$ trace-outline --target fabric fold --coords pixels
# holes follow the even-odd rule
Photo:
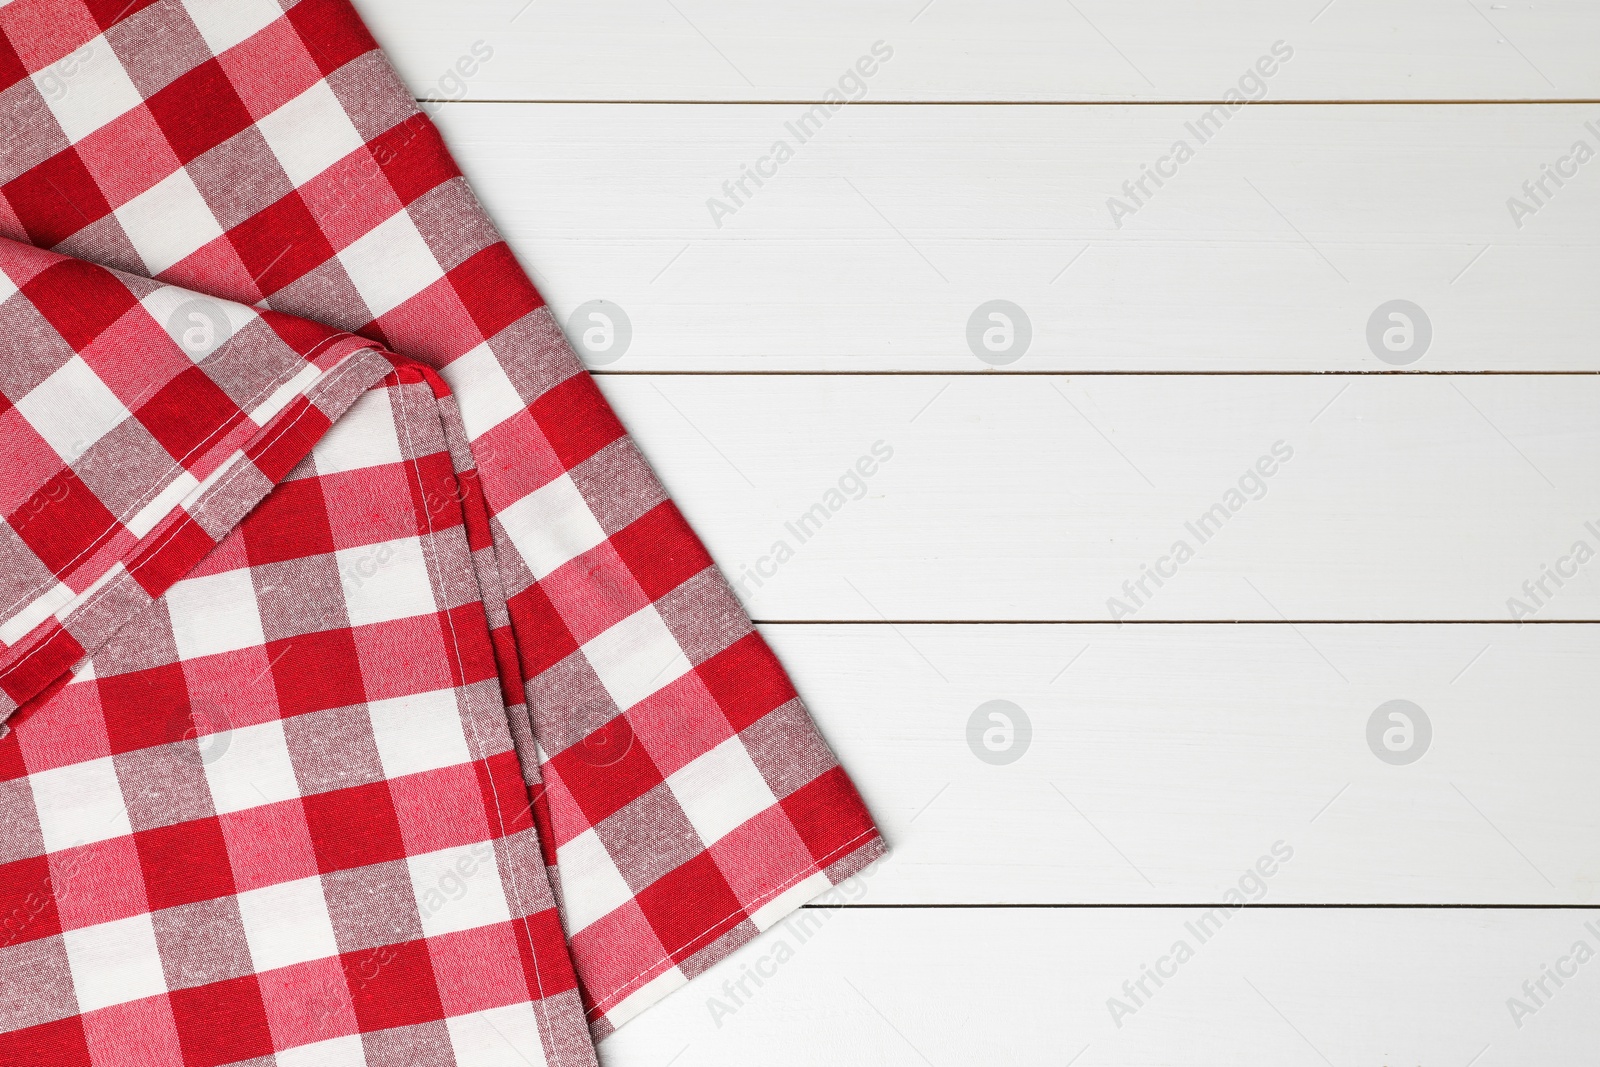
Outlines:
[[[397,79],[347,0],[11,0],[0,16],[0,277],[0,605],[0,715],[12,728],[0,747],[0,868],[0,1063],[99,1065],[592,1063],[597,1040],[885,850],[869,814],[778,662],[570,347],[548,308],[474,198],[435,128]]]
[[[0,583],[0,730],[16,706],[37,695],[195,566],[295,464],[358,396],[392,369],[389,361],[371,341],[313,323],[198,294],[0,239],[0,435],[8,456],[0,472]]]

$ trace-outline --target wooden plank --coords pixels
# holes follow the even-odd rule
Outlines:
[[[1539,619],[1600,619],[1600,565],[1567,559],[1580,539],[1595,553],[1600,525],[1600,381],[1592,377],[1276,377],[1114,376],[662,377],[644,375],[603,378],[604,389],[758,619],[1303,620],[1512,619],[1512,597]],[[1543,572],[1548,565],[1574,574],[1558,587]],[[1145,568],[1169,574],[1157,587]]]
[[[438,116],[477,190],[565,322],[591,299],[619,305],[631,323],[631,341],[593,362],[604,370],[993,370],[969,341],[969,324],[992,325],[979,307],[1000,298],[1024,310],[1031,341],[1003,352],[1007,370],[1599,370],[1600,160],[1578,166],[1571,147],[1580,140],[1600,154],[1600,106],[1261,106],[1207,119],[1205,106],[845,108],[799,144],[801,106],[459,105]],[[1398,299],[1420,306],[1429,336],[1396,334],[1397,354],[1370,340],[1392,324],[1381,308]],[[1558,189],[1548,176],[1538,205],[1522,190],[1548,163],[1576,173]],[[759,163],[770,175],[759,188],[742,170]],[[1144,169],[1158,165],[1175,175],[1157,187]],[[780,167],[771,152],[780,139],[794,150]],[[1172,150],[1180,139],[1194,151],[1180,167]]]
[[[960,1064],[1093,1067],[1406,1064],[1588,1064],[1600,1039],[1600,1012],[1594,1011],[1594,959],[1579,965],[1569,954],[1581,939],[1592,955],[1600,944],[1593,912],[1242,910],[1202,943],[1188,928],[1201,913],[1165,910],[860,912],[806,913],[809,936],[780,927],[711,970],[602,1043],[602,1058],[612,1067],[660,1067],[669,1062],[706,1065],[869,1063],[895,1067],[953,1067]],[[1544,979],[1549,996],[1517,1027],[1506,1004],[1548,967],[1567,970],[1563,987]],[[1170,976],[1116,1026],[1107,1005],[1111,997],[1132,1003],[1121,987],[1159,964]],[[1178,941],[1188,941],[1193,953],[1180,965],[1171,954]]]
[[[1589,712],[1600,677],[1600,626],[1143,626],[776,625],[763,628],[873,811],[894,850],[859,899],[880,904],[1216,903],[1245,879],[1245,896],[1274,903],[1572,904],[1600,902],[1600,719]],[[1393,700],[1409,700],[1412,731],[1382,712],[1381,727],[1403,732],[1369,742],[1370,720]],[[1264,880],[1247,874],[1275,845],[1291,854]]]
[[[1038,0],[1011,0],[999,5],[969,0],[831,1],[807,5],[694,0],[671,4],[626,0],[599,5],[575,0],[486,0],[448,6],[413,0],[363,1],[357,5],[416,93],[446,99],[715,100],[819,99],[879,39],[893,48],[893,58],[866,82],[868,99],[908,101],[965,99],[1085,101],[1218,99],[1278,39],[1295,54],[1266,84],[1277,99],[1508,99],[1600,96],[1600,77],[1586,45],[1600,35],[1600,12],[1581,0],[1534,4],[1466,4],[1432,0],[1395,5],[1375,0],[1315,0],[1289,5],[1264,0],[1200,7],[1171,0],[1133,4],[1094,0],[1065,5]],[[459,84],[445,75],[480,40],[494,50],[490,61]]]

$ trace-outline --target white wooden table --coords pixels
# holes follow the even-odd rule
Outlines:
[[[723,0],[367,0],[363,12],[418,97],[446,99],[435,115],[477,190],[575,338],[591,327],[600,382],[774,643],[896,850],[841,900],[765,936],[606,1042],[607,1064],[1391,1065],[1594,1064],[1600,1054],[1600,833],[1600,559],[1600,508],[1600,93],[1596,0],[1245,0],[1204,6],[1167,0],[829,0],[805,5]]]

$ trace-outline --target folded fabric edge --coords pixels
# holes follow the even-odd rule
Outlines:
[[[8,721],[30,702],[47,696],[66,682],[72,667],[106,643],[122,625],[144,610],[201,561],[231,529],[239,523],[313,447],[360,395],[395,370],[395,358],[371,342],[351,335],[338,336],[317,355],[325,370],[308,363],[305,378],[294,383],[280,410],[205,479],[181,499],[120,560],[13,643],[0,662],[0,738],[9,730]]]
[[[818,859],[814,865],[792,873],[765,894],[765,901],[748,919],[742,909],[703,930],[617,990],[607,1000],[588,1008],[591,1034],[598,1042],[742,948],[760,941],[805,906],[822,899],[889,855],[890,849],[877,827],[870,822],[865,829]]]

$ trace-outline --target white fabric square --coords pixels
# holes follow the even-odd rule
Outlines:
[[[468,763],[471,759],[454,690],[446,689],[415,695],[368,702],[368,709],[376,745],[386,775],[390,778]]]
[[[368,1067],[360,1035],[349,1035],[344,1037],[314,1043],[276,1052],[274,1056],[275,1067]]]
[[[141,105],[143,98],[132,82],[105,37],[101,34],[67,56],[32,76],[35,84],[69,141],[76,143],[118,117]]]
[[[281,719],[262,723],[238,728],[217,736],[211,743],[204,770],[217,814],[227,814],[299,797],[299,790]]]
[[[604,541],[607,536],[569,475],[564,474],[507,507],[498,516],[498,520],[536,579],[542,579],[565,563]]]
[[[118,397],[99,377],[81,356],[74,355],[17,402],[16,406],[33,429],[70,465],[88,448],[131,415]]]
[[[445,275],[407,211],[401,210],[338,253],[339,260],[373,316],[380,316],[403,303]]]
[[[469,440],[476,440],[486,432],[524,409],[525,405],[488,344],[484,342],[456,359],[441,371],[458,401],[465,430]]]
[[[25,605],[14,615],[0,626],[0,643],[7,645],[15,644],[28,634],[33,628],[77,598],[72,588],[58,581],[53,586]]]
[[[749,914],[750,921],[759,931],[765,931],[807,902],[830,889],[833,884],[826,875],[818,871],[774,897]]]
[[[181,580],[169,588],[162,598],[166,603],[179,656],[184,660],[266,644],[250,570],[241,568],[212,575]]]
[[[363,147],[364,143],[340,102],[326,81],[319,81],[313,87],[258,121],[257,127],[293,184],[300,187],[349,154]]]
[[[103,758],[35,773],[24,779],[31,784],[40,823],[44,847],[47,852],[54,852],[80,845],[104,841],[131,833],[130,823],[112,759]]]
[[[280,385],[263,401],[247,414],[259,426],[264,426],[274,417],[297,398],[305,394],[322,375],[322,371],[313,364],[308,364],[287,381]]]
[[[243,927],[253,964],[258,973],[295,964],[337,956],[339,951],[319,877],[313,876],[237,894],[237,899]]]
[[[633,898],[633,893],[611,859],[595,830],[591,828],[557,848],[557,870],[561,891],[560,898],[569,934],[578,932],[607,915]]]
[[[492,845],[485,842],[476,845],[455,847],[406,858],[424,935],[430,937],[510,921],[510,910],[503,891],[497,860]]]
[[[162,286],[140,298],[140,304],[157,324],[161,326],[192,362],[198,364],[260,316],[255,309],[232,301],[203,297],[175,286]]]
[[[141,914],[116,921],[64,932],[62,938],[69,963],[80,1012],[87,1013],[106,1007],[126,1003],[167,992],[162,965],[151,915]]]
[[[274,0],[183,0],[184,7],[213,54],[218,54],[250,37],[283,16],[283,8]]]
[[[316,444],[312,450],[318,474],[330,474],[400,462],[402,458],[388,390],[378,389],[365,392]]]
[[[533,1007],[530,1003],[519,1003],[449,1018],[446,1022],[457,1067],[504,1067],[511,1064],[525,1064],[529,1067],[543,1067],[547,1064]]]
[[[160,273],[224,234],[186,170],[180,168],[156,185],[115,210],[115,215],[150,273]]]
[[[19,288],[3,270],[0,270],[0,303],[3,303],[18,292]]]
[[[626,710],[688,672],[691,665],[655,607],[648,605],[596,636],[582,646],[582,651],[604,686],[620,709]]]
[[[138,538],[143,538],[168,514],[177,508],[201,483],[186,470],[180,470],[179,474],[162,490],[125,522],[125,526]]]
[[[669,776],[666,781],[703,843],[710,845],[776,803],[777,799],[751,759],[742,741],[736,735]]]
[[[607,1021],[613,1029],[618,1028],[669,994],[688,984],[688,978],[678,967],[673,966],[616,1003],[604,1012]]]
[[[365,625],[431,613],[437,610],[426,562],[419,538],[411,537],[383,543],[336,551],[336,559],[341,577],[347,612],[352,625]]]

